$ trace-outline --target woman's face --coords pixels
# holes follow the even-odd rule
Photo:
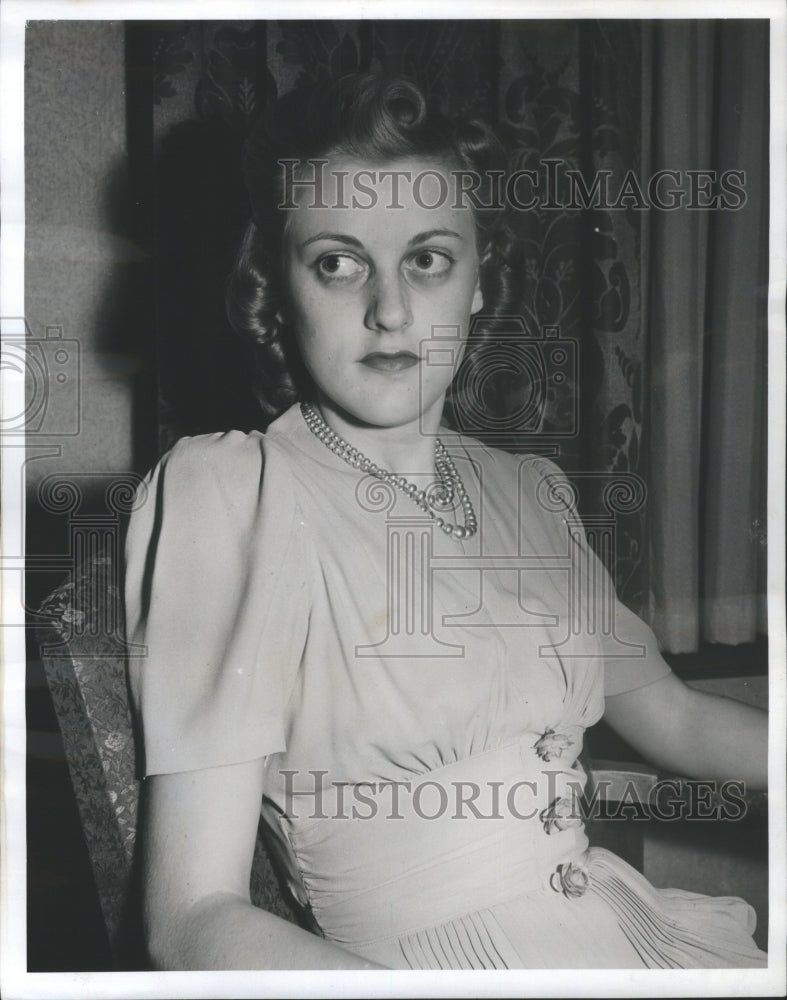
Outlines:
[[[300,353],[318,389],[323,411],[339,412],[363,424],[379,427],[403,426],[424,420],[437,427],[446,392],[461,358],[471,315],[482,307],[475,225],[471,207],[456,207],[454,178],[450,169],[424,159],[400,159],[384,165],[336,157],[324,167],[321,198],[309,187],[295,187],[284,238],[284,268],[289,301],[287,320],[293,325]]]

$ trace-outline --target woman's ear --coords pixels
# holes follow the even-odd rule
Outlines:
[[[480,277],[477,277],[475,289],[471,305],[471,314],[474,314],[483,309],[484,302],[480,284]]]
[[[484,302],[483,295],[481,288],[481,269],[490,255],[488,251],[482,257],[476,275],[475,287],[471,307],[471,314],[474,314],[483,309]]]
[[[479,312],[483,307],[484,303],[480,280],[481,271],[491,258],[491,246],[488,242],[480,256],[478,269],[476,276],[476,283],[471,306],[471,315]]]

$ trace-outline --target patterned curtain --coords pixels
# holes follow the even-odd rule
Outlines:
[[[694,160],[669,160],[669,136],[706,114],[711,142],[696,169],[713,166],[722,143],[723,104],[747,92],[752,167],[762,183],[768,127],[757,129],[756,103],[767,104],[767,28],[755,21],[727,28],[722,39],[716,22],[667,23],[660,32],[639,21],[519,21],[251,22],[129,23],[129,86],[136,87],[138,174],[155,264],[156,417],[161,451],[183,434],[258,426],[246,356],[224,317],[223,287],[247,215],[239,164],[244,139],[259,110],[302,80],[318,81],[356,70],[407,74],[448,113],[482,115],[496,123],[510,150],[510,171],[535,170],[550,187],[535,208],[511,213],[525,252],[518,311],[543,367],[537,429],[528,424],[507,446],[552,454],[574,480],[587,525],[615,518],[614,546],[604,552],[623,600],[654,623],[664,646],[676,652],[694,648],[701,636],[701,602],[728,589],[729,567],[721,584],[706,553],[725,545],[725,537],[703,530],[704,505],[694,490],[690,505],[672,502],[674,481],[661,449],[652,460],[654,430],[681,438],[681,412],[698,401],[720,420],[731,404],[719,374],[701,366],[697,380],[684,381],[665,418],[657,390],[665,350],[673,360],[684,356],[674,337],[705,338],[721,271],[714,261],[697,273],[686,235],[694,227],[707,260],[719,211],[656,213],[644,206],[636,182],[657,166],[682,170],[695,167]],[[735,516],[749,526],[745,588],[750,606],[762,586],[762,465],[759,412],[752,402],[746,417],[755,462],[746,468],[751,487]],[[660,77],[696,38],[717,58],[698,72],[684,104],[664,104],[671,82]],[[754,284],[764,287],[761,197],[732,254],[756,262]],[[682,445],[686,469],[705,470],[712,431],[701,416]],[[762,302],[751,299],[745,336],[759,344],[751,377],[763,381]],[[731,642],[751,640],[758,623],[748,610],[745,623],[720,636],[706,615],[704,637]],[[660,544],[679,544],[694,569],[671,565]],[[737,60],[742,78],[719,97],[723,71]],[[667,300],[682,322],[665,331],[659,305]],[[671,573],[687,603],[670,612]],[[496,397],[517,413],[522,404],[515,388]],[[671,267],[680,273],[654,289],[653,275]],[[695,612],[691,629],[673,627],[689,605]],[[694,314],[670,296],[686,294],[689,274]],[[688,517],[687,537],[663,528]],[[590,197],[599,176],[610,196]],[[728,446],[715,435],[715,454],[727,455]],[[707,102],[687,108],[699,87]],[[674,245],[665,246],[665,227],[672,226]],[[577,191],[588,194],[589,208],[577,203]],[[735,460],[727,462],[726,476],[735,476]],[[761,72],[746,76],[752,59]]]

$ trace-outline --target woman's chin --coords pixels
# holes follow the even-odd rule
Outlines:
[[[403,410],[392,410],[381,408],[358,408],[346,413],[346,419],[355,426],[372,429],[383,429],[412,428],[413,432],[417,434],[425,418],[417,409]]]
[[[348,399],[340,402],[324,399],[319,402],[324,414],[331,411],[343,420],[353,425],[374,428],[398,428],[411,427],[416,434],[421,430],[434,431],[433,424],[438,424],[442,413],[444,399],[432,400],[422,400],[417,392],[401,397],[387,397],[382,394],[370,399]]]

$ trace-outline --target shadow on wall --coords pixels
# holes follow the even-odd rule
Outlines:
[[[27,611],[39,606],[42,598],[60,582],[76,558],[74,531],[78,525],[83,534],[92,525],[107,527],[107,518],[116,524],[117,544],[121,544],[124,517],[108,500],[108,490],[115,484],[133,488],[134,478],[121,471],[108,471],[102,458],[84,452],[88,441],[102,432],[132,440],[133,470],[142,475],[156,458],[155,383],[155,349],[152,326],[152,249],[135,238],[131,217],[132,196],[125,158],[114,161],[99,196],[102,231],[96,235],[105,251],[90,328],[79,339],[79,367],[72,373],[79,381],[79,438],[65,444],[58,462],[31,468],[27,481],[26,552],[29,558],[26,599]],[[110,397],[121,386],[129,387],[131,427],[116,427]],[[37,434],[31,441],[36,445],[60,444],[55,435]],[[81,455],[71,455],[76,447]]]
[[[161,447],[169,447],[179,436],[232,429],[249,430],[260,426],[260,413],[254,398],[250,347],[242,342],[226,320],[225,288],[248,217],[248,209],[241,169],[242,138],[220,122],[189,121],[173,126],[162,141],[157,162],[155,261],[155,304],[159,375],[159,418]]]

